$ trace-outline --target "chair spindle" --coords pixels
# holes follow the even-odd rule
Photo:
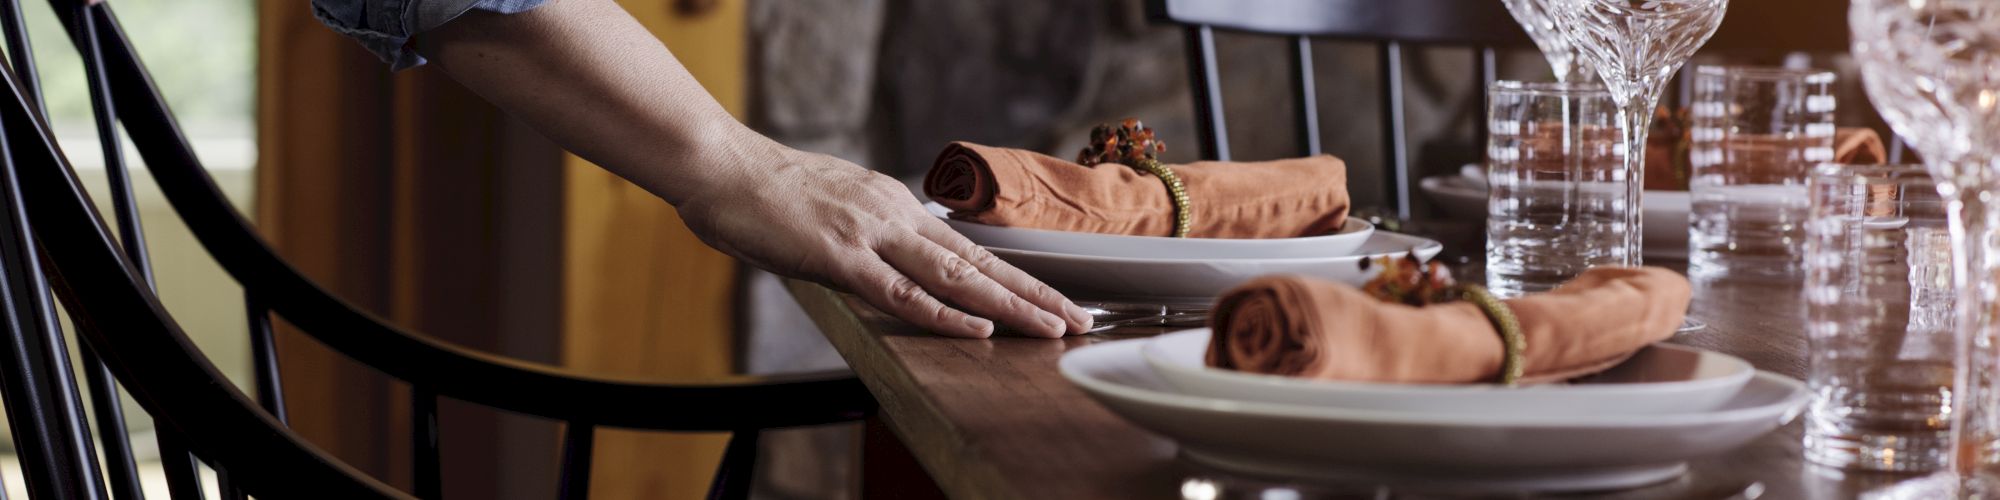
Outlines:
[[[106,497],[94,454],[59,326],[56,322],[38,248],[31,241],[12,149],[0,132],[0,184],[0,288],[0,305],[4,305],[6,357],[0,359],[0,368],[18,377],[0,377],[0,392],[5,393],[6,405],[30,498],[98,500]]]
[[[1475,67],[1475,92],[1479,97],[1481,106],[1473,113],[1472,127],[1474,134],[1474,147],[1479,151],[1486,151],[1490,131],[1485,123],[1487,114],[1491,108],[1490,88],[1498,79],[1498,59],[1497,52],[1492,46],[1479,46],[1474,49]],[[1484,161],[1483,153],[1479,160]]]
[[[246,293],[245,301],[257,388],[257,398],[262,407],[281,423],[289,425],[282,383],[269,309]]]
[[[1323,153],[1321,140],[1316,89],[1316,79],[1311,38],[1303,36],[1293,37],[1292,52],[1297,77],[1295,90],[1298,100],[1298,110],[1297,115],[1301,150],[1307,156],[1317,156]]]
[[[442,498],[442,483],[439,444],[439,432],[437,414],[437,396],[432,392],[419,387],[411,387],[411,400],[412,436],[413,440],[415,495],[420,499],[435,500]]]
[[[0,0],[0,36],[4,36],[14,74],[18,79],[17,84],[37,116],[46,119],[46,114],[31,43],[20,5],[18,0]]]
[[[222,500],[248,500],[248,496],[241,488],[237,487],[230,474],[226,468],[217,467],[213,469],[215,470],[217,487],[221,494]]]
[[[1186,50],[1191,54],[1189,70],[1192,77],[1196,116],[1201,158],[1205,160],[1227,161],[1231,159],[1223,102],[1222,89],[1219,76],[1213,30],[1210,26],[1188,26],[1186,33]]]
[[[1402,49],[1400,42],[1389,41],[1381,43],[1379,51],[1383,73],[1382,92],[1385,148],[1383,165],[1388,168],[1385,178],[1398,217],[1406,220],[1412,217],[1412,198],[1408,151],[1407,125],[1405,111],[1405,88]]]
[[[161,457],[168,485],[169,498],[176,500],[201,500],[206,498],[199,475],[200,461],[187,450],[186,440],[170,429],[161,428],[155,430],[161,450]]]
[[[150,287],[154,283],[138,217],[108,84],[104,72],[101,54],[95,38],[96,23],[91,18],[88,3],[79,3],[72,14],[86,35],[79,44],[96,127],[112,194],[111,198],[126,253],[132,259]],[[92,406],[96,410],[99,436],[105,456],[114,498],[121,500],[140,500],[144,499],[122,409],[121,396],[114,378],[96,355],[95,350],[85,345],[82,360]],[[163,456],[170,449],[162,447]]]
[[[558,500],[588,500],[594,441],[594,426],[586,423],[570,422],[565,432],[560,468]]]
[[[709,491],[708,500],[744,500],[749,498],[757,455],[760,432],[753,429],[733,433]]]

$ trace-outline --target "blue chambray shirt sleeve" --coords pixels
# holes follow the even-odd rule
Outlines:
[[[506,14],[514,14],[535,8],[548,0],[310,0],[315,17],[337,32],[355,39],[394,69],[399,70],[425,64],[425,59],[407,47],[409,40],[414,36],[438,27],[471,10],[483,10]]]

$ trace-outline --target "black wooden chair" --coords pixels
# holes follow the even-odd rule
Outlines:
[[[215,468],[224,498],[438,498],[441,494],[436,401],[441,397],[566,422],[556,498],[587,498],[593,434],[598,427],[734,433],[709,493],[712,498],[741,498],[747,494],[759,430],[856,420],[873,411],[873,400],[858,380],[842,375],[754,378],[731,384],[679,385],[603,378],[477,352],[397,328],[345,303],[300,274],[263,242],[204,172],[107,4],[77,0],[51,0],[86,65],[100,132],[108,145],[118,144],[116,123],[121,122],[171,203],[210,254],[246,289],[257,387],[255,399],[232,386],[185,336],[152,292],[151,274],[128,179],[117,148],[105,151],[119,238],[114,239],[51,136],[37,98],[28,45],[14,0],[0,0],[0,21],[14,57],[0,93],[0,317],[10,334],[0,348],[0,385],[32,498],[102,500],[107,491],[49,295],[52,284],[82,338],[83,367],[106,458],[111,499],[142,498],[115,391],[115,377],[156,421],[172,498],[202,498],[197,460]],[[274,312],[328,347],[411,385],[415,491],[401,492],[336,460],[288,430],[270,325]]]
[[[1532,47],[1530,41],[1499,0],[1146,0],[1148,16],[1157,22],[1183,25],[1203,159],[1226,160],[1231,158],[1214,39],[1217,29],[1291,38],[1290,60],[1298,79],[1292,89],[1300,105],[1296,121],[1303,155],[1321,154],[1311,42],[1320,39],[1372,42],[1378,46],[1382,70],[1384,164],[1390,212],[1405,220],[1411,218],[1414,182],[1405,113],[1403,49],[1407,44],[1473,47],[1472,72],[1482,89],[1497,75],[1496,47]],[[1705,48],[1704,52],[1772,52],[1777,51],[1846,52],[1848,43],[1845,25],[1846,2],[1819,0],[1735,0],[1723,27]],[[1484,144],[1484,127],[1472,127],[1480,135],[1474,144]],[[1771,25],[1775,19],[1785,20],[1780,27]]]

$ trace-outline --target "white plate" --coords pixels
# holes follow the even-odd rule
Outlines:
[[[948,209],[935,203],[927,203],[927,209],[972,241],[983,246],[1073,255],[1178,259],[1219,259],[1260,258],[1264,259],[1313,258],[1350,255],[1368,240],[1376,228],[1367,221],[1350,218],[1338,234],[1308,237],[1271,239],[1229,239],[1185,238],[1115,235],[992,226],[950,219]]]
[[[1420,258],[1429,259],[1443,250],[1441,244],[1432,240],[1377,230],[1353,255],[1302,259],[1189,259],[1123,258],[1060,254],[993,247],[988,247],[995,255],[1075,299],[1081,299],[1164,304],[1206,304],[1233,287],[1256,277],[1274,274],[1293,274],[1310,276],[1359,286],[1381,270],[1378,265],[1365,272],[1358,264],[1365,258],[1406,254],[1414,250]]]
[[[1173,439],[1189,459],[1232,471],[1375,484],[1421,484],[1433,487],[1505,490],[1573,491],[1627,488],[1671,479],[1686,470],[1685,460],[1722,453],[1743,445],[1797,417],[1809,395],[1802,382],[1761,372],[1721,410],[1700,413],[1599,416],[1524,416],[1409,413],[1287,405],[1190,396],[1176,393],[1141,358],[1141,339],[1101,343],[1068,352],[1059,363],[1064,376],[1106,407],[1139,426]]]
[[[1687,259],[1691,198],[1689,193],[1680,191],[1649,191],[1644,195],[1644,257]],[[1488,214],[1488,193],[1483,181],[1459,175],[1426,178],[1420,181],[1420,189],[1442,208],[1446,217],[1453,220],[1473,222],[1484,222]]]
[[[1210,329],[1197,329],[1153,337],[1142,350],[1146,360],[1161,377],[1184,394],[1260,402],[1406,412],[1520,416],[1549,415],[1635,415],[1706,412],[1723,407],[1752,378],[1756,369],[1738,357],[1667,343],[1646,348],[1624,363],[1589,379],[1589,383],[1557,384],[1511,389],[1493,385],[1427,385],[1318,381],[1209,368],[1203,360],[1209,344]]]

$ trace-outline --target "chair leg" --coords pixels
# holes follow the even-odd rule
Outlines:
[[[760,431],[752,429],[735,432],[732,436],[707,496],[708,500],[743,500],[749,497],[756,463]]]
[[[879,414],[865,420],[862,437],[861,486],[861,498],[892,498],[908,500],[946,499],[946,494],[923,469],[908,447],[890,430]]]

